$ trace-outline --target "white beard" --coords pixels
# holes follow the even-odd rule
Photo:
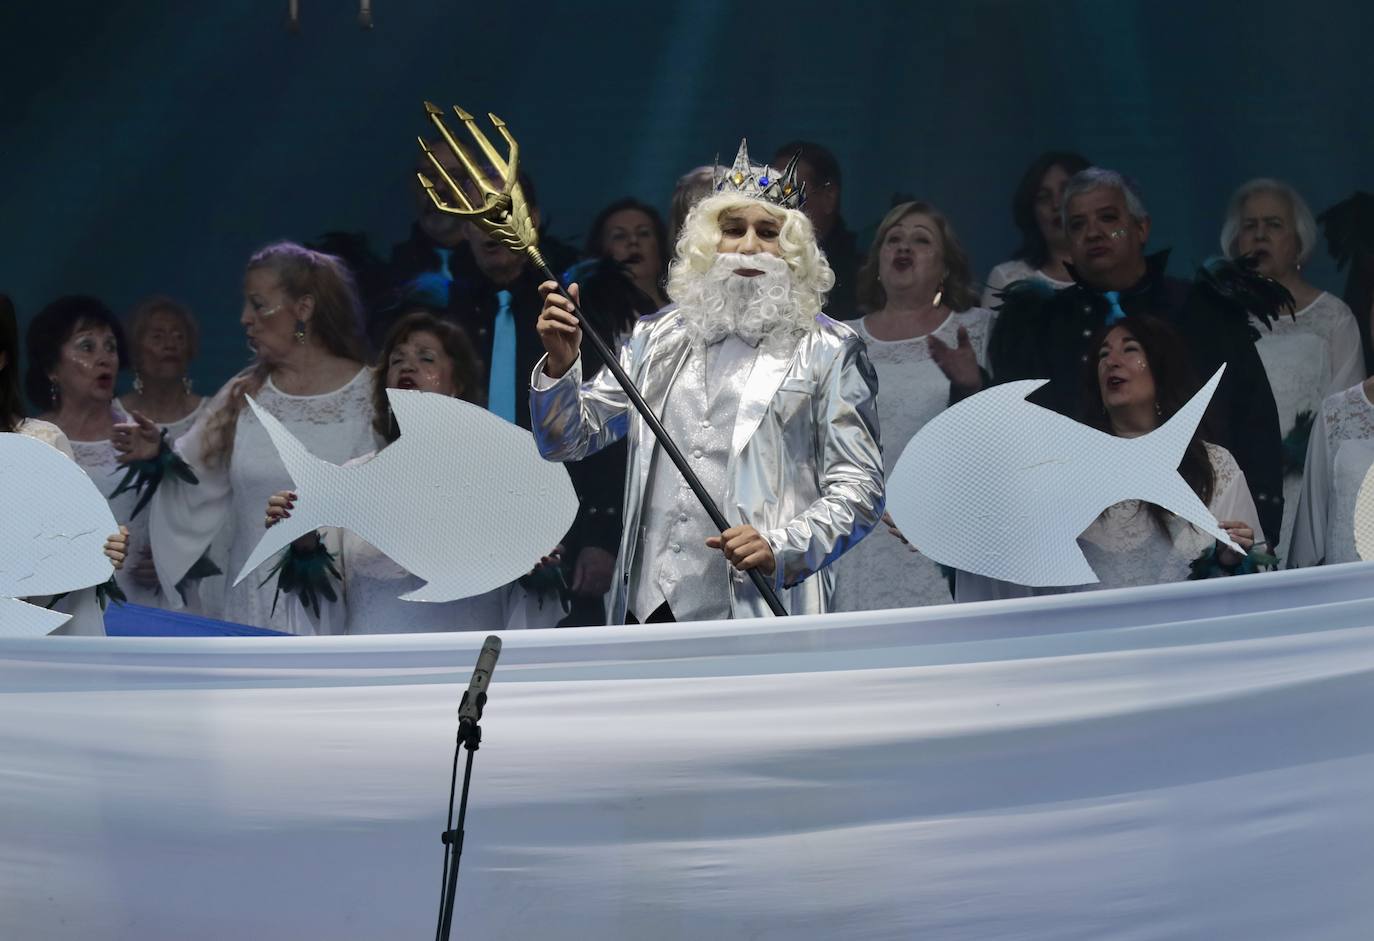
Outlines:
[[[732,334],[754,346],[768,335],[799,336],[813,329],[813,319],[805,316],[793,295],[792,272],[784,259],[768,254],[746,255],[734,253],[717,254],[711,269],[701,274],[692,276],[684,297],[678,299],[685,327],[696,342],[705,345],[713,344]],[[737,269],[759,269],[763,274],[751,277],[735,274]]]

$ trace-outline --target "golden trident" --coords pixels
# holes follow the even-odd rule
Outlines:
[[[518,181],[518,145],[502,120],[489,112],[488,117],[509,146],[509,156],[503,159],[488,138],[479,130],[472,115],[455,105],[453,111],[466,127],[489,164],[489,170],[478,164],[446,127],[441,109],[427,100],[424,109],[481,197],[482,205],[477,206],[421,137],[419,144],[439,178],[444,182],[457,206],[445,201],[425,173],[417,173],[418,180],[439,211],[471,220],[508,249],[526,253],[548,281],[559,282],[537,248],[538,233],[529,214],[527,203]],[[621,364],[618,355],[609,348],[571,294],[559,287],[558,291],[571,301],[585,341],[590,341],[621,386],[630,401],[721,533],[732,527]],[[757,568],[747,573],[774,615],[785,616],[787,612],[774,589]]]
[[[420,147],[457,205],[450,204],[438,192],[433,182],[423,173],[417,173],[418,180],[437,209],[444,213],[472,220],[497,241],[513,251],[526,253],[542,271],[548,267],[538,248],[538,232],[530,216],[527,203],[518,179],[519,147],[503,120],[490,112],[487,116],[509,146],[508,158],[502,157],[485,134],[479,129],[473,116],[455,105],[453,111],[466,127],[489,164],[489,168],[478,164],[444,124],[442,109],[427,100],[424,106],[428,116],[458,160],[482,199],[482,206],[474,206],[468,194],[436,156],[423,138],[418,139]]]

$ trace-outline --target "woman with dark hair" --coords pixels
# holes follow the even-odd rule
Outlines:
[[[878,379],[878,423],[882,432],[885,472],[890,473],[908,442],[956,396],[979,387],[993,313],[978,306],[968,259],[950,222],[938,209],[924,202],[907,202],[894,207],[879,224],[868,258],[858,275],[859,305],[870,313],[849,323],[864,340]],[[876,529],[834,564],[836,610],[864,610],[946,603],[952,601],[947,581],[937,565],[905,544],[890,523]]]
[[[1178,471],[1234,541],[1248,551],[1245,557],[1160,507],[1132,499],[1107,507],[1078,538],[1078,543],[1099,581],[1088,585],[1035,589],[959,572],[955,598],[960,602],[1157,584],[1255,571],[1266,559],[1257,551],[1267,543],[1244,475],[1228,450],[1205,441],[1199,428],[1188,445]],[[1097,355],[1084,361],[1080,399],[1081,421],[1106,433],[1129,438],[1146,436],[1167,422],[1189,401],[1198,388],[1183,341],[1168,323],[1149,316],[1129,316],[1099,329],[1089,341]]]
[[[624,267],[637,287],[660,308],[668,304],[664,288],[672,247],[668,245],[663,220],[654,208],[632,197],[626,197],[612,203],[600,211],[591,226],[585,248],[586,257],[608,259]]]
[[[178,586],[224,526],[228,528],[227,582],[235,578],[260,536],[263,507],[270,496],[292,482],[266,432],[246,404],[249,395],[317,456],[337,464],[375,449],[370,368],[363,365],[360,304],[351,274],[339,259],[287,242],[267,246],[250,259],[244,276],[244,302],[240,318],[255,361],[217,393],[193,427],[173,448],[199,481],[195,485],[175,474],[164,474],[149,506],[154,561],[164,595],[178,603]],[[333,633],[342,626],[314,616],[298,603],[277,603],[275,580],[255,577],[225,588],[222,604],[206,599],[206,613],[231,621],[298,634]],[[116,440],[127,461],[148,462],[141,466],[166,467],[171,451],[153,420],[138,414],[136,423],[119,427]]]
[[[75,460],[86,472],[109,503],[116,522],[129,529],[129,554],[136,559],[150,551],[146,516],[134,517],[138,494],[120,487],[124,471],[112,438],[117,425],[130,420],[113,396],[118,373],[127,363],[123,327],[105,304],[92,296],[63,296],[44,307],[29,324],[26,336],[29,363],[25,383],[30,400],[41,410],[40,418],[58,427],[68,442]],[[138,583],[131,566],[120,570],[116,577],[120,589],[132,603],[157,606],[159,597],[152,586]]]
[[[1013,197],[1012,216],[1014,224],[1021,234],[1021,243],[1011,259],[994,267],[988,276],[982,299],[983,306],[996,309],[1000,292],[1014,282],[1034,278],[1045,282],[1055,289],[1071,286],[1072,279],[1065,265],[1070,257],[1068,240],[1060,216],[1064,188],[1070,178],[1091,165],[1081,154],[1064,151],[1051,151],[1039,155],[1024,172]]]
[[[58,426],[50,422],[26,418],[20,389],[18,356],[19,348],[17,317],[12,303],[6,295],[0,295],[0,433],[18,433],[43,441],[75,461],[75,456],[67,437]],[[27,598],[32,603],[50,605],[53,609],[71,615],[71,619],[53,633],[66,634],[99,635],[104,633],[103,616],[94,587],[68,594],[55,602],[45,598]],[[117,570],[122,568],[128,545],[128,530],[122,526],[120,532],[113,535],[106,541],[105,552]]]
[[[475,597],[442,603],[415,603],[398,598],[425,584],[350,530],[329,528],[297,539],[291,551],[313,552],[322,540],[339,545],[336,561],[343,589],[333,607],[341,610],[346,634],[361,634],[513,629],[554,626],[564,613],[557,597],[539,597],[516,582]],[[461,327],[440,318],[432,309],[412,308],[397,320],[384,341],[379,364],[373,375],[374,429],[383,442],[377,450],[350,460],[344,466],[364,464],[401,435],[389,407],[387,389],[419,390],[479,404],[480,373],[470,340]],[[295,491],[281,490],[267,500],[266,524],[269,528],[290,515],[298,495]],[[557,562],[552,556],[542,562]]]

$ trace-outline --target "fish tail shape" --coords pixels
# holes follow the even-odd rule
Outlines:
[[[70,615],[34,605],[17,598],[0,597],[0,637],[22,637],[47,635],[64,624],[70,619]]]
[[[1191,487],[1176,470],[1213,396],[1225,369],[1224,363],[1209,380],[1168,422],[1148,435],[1128,442],[1127,447],[1147,449],[1160,464],[1156,473],[1148,474],[1139,491],[1132,494],[1135,498],[1161,506],[1244,555],[1245,550],[1232,540]]]
[[[294,484],[299,489],[306,487],[317,493],[339,490],[336,479],[348,473],[343,468],[314,456],[273,416],[264,410],[249,396],[248,403],[270,437]],[[298,538],[332,522],[319,516],[317,505],[302,493],[288,518],[280,521],[268,530],[253,550],[234,582],[238,584],[253,571]]]

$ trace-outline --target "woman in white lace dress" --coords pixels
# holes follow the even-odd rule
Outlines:
[[[444,603],[403,602],[399,597],[425,584],[350,530],[326,529],[323,538],[340,546],[336,561],[343,583],[338,604],[344,611],[345,632],[351,634],[491,630],[555,626],[564,613],[556,592],[541,596],[516,582],[475,597]],[[388,388],[417,390],[474,401],[480,389],[478,364],[469,339],[460,327],[423,310],[410,312],[397,320],[387,336],[374,381],[375,429],[386,445],[395,441],[401,433],[392,418],[386,394]],[[296,492],[283,489],[267,502],[266,523],[268,527],[289,516],[296,500]],[[321,535],[309,534],[295,541],[296,551],[313,551]],[[347,462],[358,465],[374,458],[375,451]],[[556,562],[551,556],[541,561]]]
[[[1089,160],[1076,153],[1051,151],[1038,156],[1025,171],[1018,185],[1012,201],[1013,222],[1021,234],[1022,241],[1013,258],[994,267],[988,276],[982,298],[982,306],[995,310],[1000,303],[999,293],[1009,285],[1022,280],[1037,279],[1056,289],[1068,287],[1073,283],[1066,266],[1070,257],[1069,244],[1060,216],[1064,186],[1073,175],[1090,166]]]
[[[25,418],[19,380],[17,318],[8,296],[0,295],[0,433],[18,433],[43,441],[75,461],[75,456],[66,436],[58,426],[49,422]],[[68,593],[55,602],[49,597],[28,597],[29,603],[45,605],[72,617],[53,634],[87,635],[103,635],[105,631],[103,614],[94,587]],[[105,552],[117,570],[122,568],[128,544],[128,529],[121,526],[121,531],[110,536],[105,545]]]
[[[173,597],[176,587],[223,527],[228,527],[226,583],[232,583],[260,536],[264,506],[271,495],[293,483],[263,428],[245,402],[249,396],[275,417],[315,455],[338,464],[376,449],[376,437],[372,427],[371,370],[363,365],[360,304],[351,274],[340,260],[289,242],[264,247],[250,259],[244,278],[244,302],[240,319],[256,361],[217,393],[194,425],[174,446],[199,480],[195,485],[167,472],[150,505],[153,558],[165,597]],[[291,597],[277,598],[276,581],[266,566],[237,585],[226,584],[221,609],[206,612],[224,620],[299,634],[338,633],[343,627],[328,617],[316,618]],[[158,458],[160,431],[154,423],[143,417],[135,424],[120,426],[116,436],[127,461]]]
[[[1099,580],[1096,584],[1036,590],[959,572],[956,600],[967,601],[1158,584],[1255,571],[1255,553],[1243,556],[1160,507],[1130,499],[1106,508],[1079,537],[1078,543]],[[1085,364],[1082,421],[1102,431],[1122,437],[1139,437],[1151,433],[1172,418],[1198,389],[1184,343],[1169,325],[1152,317],[1129,317],[1100,330],[1092,342],[1099,349],[1096,361]],[[1267,544],[1243,473],[1228,450],[1202,440],[1200,431],[1193,436],[1178,470],[1234,541],[1246,549],[1262,549]]]
[[[1256,271],[1281,283],[1296,299],[1295,313],[1281,315],[1269,329],[1254,321],[1260,336],[1257,347],[1273,392],[1285,441],[1284,519],[1276,550],[1281,559],[1289,555],[1307,445],[1313,421],[1324,400],[1365,380],[1360,331],[1355,318],[1344,301],[1308,283],[1301,271],[1317,244],[1317,226],[1307,202],[1289,185],[1277,180],[1261,178],[1244,183],[1232,196],[1221,234],[1221,247],[1228,257],[1250,256],[1256,260]]]
[[[1293,537],[1287,564],[1290,568],[1358,561],[1354,535],[1354,513],[1358,492],[1374,460],[1374,379],[1367,380],[1327,398],[1320,408],[1311,435],[1296,513]]]
[[[126,415],[138,414],[149,418],[165,433],[168,444],[172,445],[193,426],[207,403],[206,398],[194,393],[188,371],[198,351],[199,326],[189,308],[166,296],[154,296],[141,301],[126,318],[125,327],[134,379],[132,391],[116,399],[116,407]],[[159,606],[168,607],[168,602],[162,598],[150,546],[145,542],[131,559],[128,568],[131,578],[141,589],[154,593]],[[188,585],[187,592],[193,591],[200,586]],[[199,611],[201,606],[197,603],[189,605]],[[146,519],[141,523],[146,533]]]
[[[911,438],[955,396],[977,388],[993,314],[978,306],[967,257],[945,215],[926,203],[912,202],[894,207],[879,225],[868,260],[858,275],[859,303],[873,312],[851,324],[864,339],[879,381],[877,403],[886,472],[890,472]],[[905,544],[890,525],[878,527],[835,563],[835,610],[865,610],[944,603],[952,601],[948,583],[939,566]]]
[[[124,475],[112,437],[117,424],[130,420],[113,397],[118,374],[126,361],[126,348],[122,326],[107,307],[94,297],[72,295],[61,297],[44,307],[29,324],[26,337],[29,363],[25,382],[30,400],[44,410],[38,417],[60,429],[76,462],[85,470],[107,501],[118,524],[129,529],[129,555],[136,557],[148,551],[149,540],[146,514],[132,515],[139,496],[130,489],[116,495]],[[118,572],[116,582],[130,603],[149,605],[158,603],[155,591],[138,583],[129,567]]]

